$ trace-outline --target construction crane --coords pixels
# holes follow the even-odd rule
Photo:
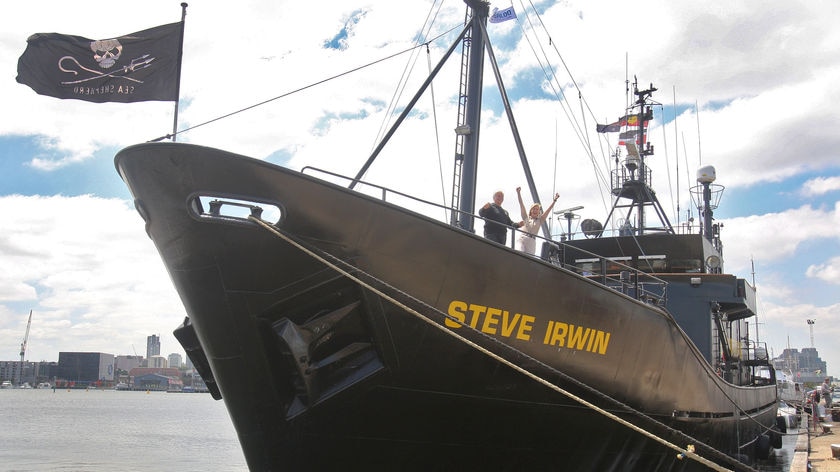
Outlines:
[[[29,334],[30,330],[32,315],[32,311],[31,309],[28,320],[25,334],[20,350],[20,364],[18,372],[18,380],[17,385],[20,386],[21,385],[23,366],[24,368],[25,353]]]

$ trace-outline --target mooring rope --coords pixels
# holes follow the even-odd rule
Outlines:
[[[653,440],[677,452],[679,459],[688,458],[696,461],[716,471],[726,471],[741,470],[749,472],[758,471],[717,450],[626,405],[599,392],[514,348],[476,330],[405,292],[399,290],[353,266],[352,271],[362,274],[453,321],[462,325],[517,353],[530,361],[540,365],[620,406],[630,413],[634,414],[693,442],[684,448],[652,433],[566,390],[478,344],[446,328],[418,311],[368,283],[349,271],[332,262],[325,257],[306,247],[271,224],[253,216],[248,218],[281,239],[332,269],[432,326],[497,361],[580,404]],[[734,469],[728,469],[696,453],[698,446],[706,448],[709,455],[714,455],[722,461],[733,464]],[[348,264],[327,253],[329,257],[343,264]]]

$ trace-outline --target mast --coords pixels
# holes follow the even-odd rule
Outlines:
[[[705,172],[698,176],[698,181],[702,186],[702,196],[703,206],[701,215],[703,219],[703,229],[704,237],[711,242],[713,238],[713,212],[714,208],[711,204],[712,194],[711,185],[715,178],[713,169],[712,172]]]
[[[480,119],[482,95],[482,79],[484,68],[485,41],[481,31],[487,22],[489,14],[489,2],[477,0],[464,0],[472,12],[470,31],[470,37],[463,40],[470,42],[467,76],[467,96],[461,98],[466,100],[466,110],[463,124],[458,126],[459,139],[463,140],[462,153],[460,167],[460,199],[458,203],[458,225],[465,230],[474,231],[474,211],[476,191],[478,150],[479,146]]]
[[[529,189],[535,202],[539,204],[539,197],[512,109],[486,28],[489,12],[489,2],[474,0],[464,0],[472,10],[471,23],[469,27],[472,36],[467,39],[471,42],[466,76],[467,84],[467,96],[460,99],[466,100],[466,110],[463,122],[456,129],[459,139],[463,138],[463,155],[456,156],[455,178],[460,178],[459,226],[469,231],[474,231],[473,227],[476,190],[479,133],[484,67],[484,55],[486,51],[496,82]],[[544,221],[542,229],[546,237],[550,237],[548,226]],[[457,157],[461,157],[460,164]]]
[[[614,213],[620,209],[627,209],[624,215],[625,225],[619,233],[623,236],[640,236],[649,231],[655,231],[675,234],[673,227],[661,206],[651,185],[652,171],[647,167],[645,158],[654,155],[654,148],[647,140],[647,124],[653,117],[651,96],[657,89],[652,86],[645,90],[639,90],[637,80],[634,84],[634,93],[637,98],[632,107],[633,113],[628,113],[622,120],[629,130],[621,134],[628,154],[621,166],[617,161],[617,168],[611,172],[612,192],[616,199],[603,227],[608,226]],[[649,225],[646,212],[649,207],[653,210],[660,222],[660,226]],[[631,218],[635,210],[637,227],[632,227]],[[622,199],[631,201],[623,203]]]
[[[350,190],[354,188],[409,113],[458,44],[463,41],[462,64],[462,80],[460,96],[458,124],[456,128],[456,152],[453,176],[452,214],[449,223],[474,233],[474,220],[480,123],[485,51],[489,57],[527,181],[535,202],[539,203],[536,188],[501,77],[498,66],[487,36],[486,26],[489,16],[489,2],[481,0],[464,0],[469,9],[470,21],[405,108],[349,185]],[[549,236],[548,226],[544,222],[542,231]]]
[[[639,91],[637,82],[634,85],[634,93],[637,97],[636,104],[639,110],[637,117],[638,127],[638,145],[640,146],[639,153],[641,164],[639,175],[639,179],[644,186],[649,189],[651,184],[649,176],[646,170],[645,157],[653,155],[653,148],[647,141],[647,124],[653,117],[651,107],[647,104],[647,100],[657,89],[652,86],[646,90]],[[639,216],[639,234],[643,234],[645,227],[645,202],[641,201],[637,203],[638,207],[637,211]]]
[[[715,249],[722,255],[722,243],[720,237],[720,225],[714,223],[713,210],[717,209],[724,187],[713,182],[716,180],[716,169],[712,166],[708,165],[700,168],[697,172],[697,179],[698,185],[690,189],[693,198],[696,198],[698,213],[701,218],[701,230],[704,238],[711,242]]]

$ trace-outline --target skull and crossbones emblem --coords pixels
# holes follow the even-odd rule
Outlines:
[[[90,42],[90,47],[94,54],[94,58],[99,65],[101,67],[105,69],[111,68],[121,56],[123,47],[117,39],[109,39],[105,40],[99,40]]]
[[[75,80],[60,82],[64,85],[77,84],[110,77],[115,77],[138,83],[144,82],[128,76],[137,70],[148,67],[156,59],[149,54],[146,54],[131,60],[129,64],[109,71],[117,62],[123,54],[123,46],[117,39],[93,40],[89,45],[93,58],[101,69],[107,70],[105,72],[83,66],[75,56],[64,56],[59,59],[58,66],[60,70],[78,76],[81,71],[86,71],[93,75]],[[68,68],[63,64],[69,61]]]

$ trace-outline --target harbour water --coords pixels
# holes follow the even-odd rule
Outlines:
[[[248,471],[247,467],[234,430],[223,402],[213,400],[209,394],[100,390],[0,389],[0,407],[2,414],[0,433],[0,470],[20,472],[29,471],[65,471],[72,472],[121,470],[126,471]]]
[[[768,460],[760,461],[755,467],[758,471],[765,472],[789,472],[792,461],[794,456],[794,452],[797,440],[800,434],[808,434],[804,431],[801,433],[795,429],[791,429],[782,437],[782,448],[772,452],[771,456]]]
[[[77,472],[170,470],[175,471],[243,472],[248,470],[234,430],[223,402],[213,400],[209,394],[100,390],[0,389],[0,406],[2,413],[0,432],[0,470],[12,472],[57,471]],[[763,472],[788,472],[796,436],[791,435],[784,438],[785,447],[757,468]]]

